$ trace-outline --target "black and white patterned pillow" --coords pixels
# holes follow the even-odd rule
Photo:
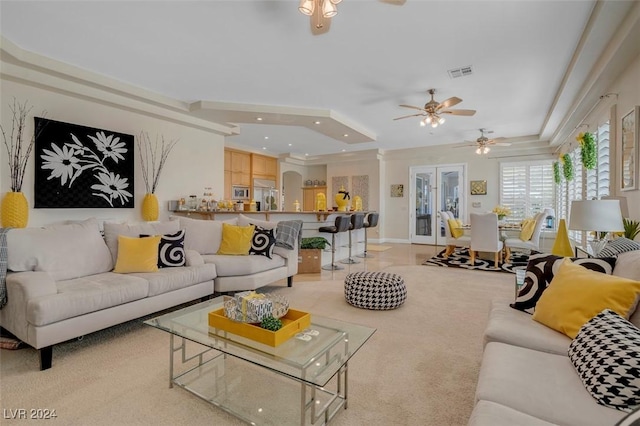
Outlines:
[[[622,411],[630,412],[640,404],[640,329],[613,311],[608,309],[598,314],[584,325],[570,345],[568,352],[569,357],[588,392],[602,405]]]
[[[600,251],[599,256],[602,257],[616,256],[619,254],[631,251],[640,250],[640,243],[637,242],[624,237],[620,237],[608,242],[602,250]]]
[[[534,253],[529,258],[524,283],[520,289],[516,298],[515,302],[510,305],[512,308],[524,311],[528,313],[533,313],[536,305],[542,294],[554,277],[554,273],[558,270],[564,258],[560,256],[544,253]],[[611,275],[616,263],[616,257],[602,257],[600,258],[570,258],[574,263],[595,271]]]
[[[186,266],[186,258],[184,246],[185,232],[184,229],[172,234],[168,234],[162,235],[159,245],[158,258],[158,268],[175,267]],[[148,237],[149,235],[140,234],[140,237]]]
[[[255,226],[255,228],[251,243],[251,247],[249,251],[249,255],[262,255],[272,259],[272,256],[276,241],[276,230],[263,228],[259,226]]]

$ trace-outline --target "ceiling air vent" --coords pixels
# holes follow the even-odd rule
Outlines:
[[[447,70],[451,78],[457,78],[467,76],[472,74],[473,73],[472,66],[468,66],[464,67]]]

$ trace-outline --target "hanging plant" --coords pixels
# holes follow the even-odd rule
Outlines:
[[[554,181],[556,184],[560,184],[561,182],[561,178],[560,165],[558,161],[554,161],[556,162],[553,162],[553,169]]]
[[[594,135],[589,132],[584,133],[580,133],[576,139],[577,139],[581,146],[581,160],[583,165],[586,169],[590,170],[595,168],[597,163],[597,154],[596,143]]]
[[[574,171],[572,162],[571,158],[569,154],[565,154],[562,156],[563,168],[563,173],[566,180],[569,181],[573,180],[574,176]]]

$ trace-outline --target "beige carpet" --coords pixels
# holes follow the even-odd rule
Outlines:
[[[489,274],[464,270],[415,266],[394,266],[385,270],[403,275],[408,289],[408,299],[401,308],[391,311],[369,311],[352,307],[345,302],[342,281],[300,282],[290,288],[282,287],[279,291],[289,297],[292,307],[318,314],[378,328],[373,337],[352,359],[349,370],[349,408],[338,415],[332,425],[465,425],[473,407],[475,388],[482,350],[482,332],[486,324],[489,302],[494,297],[508,298],[512,296],[513,275]],[[54,349],[53,369],[38,372],[38,357],[35,349],[0,350],[0,404],[2,409],[31,408],[56,409],[58,425],[234,425],[243,423],[179,388],[168,389],[168,334],[135,321],[87,336],[83,340],[57,345]],[[22,420],[3,420],[2,425],[25,424]]]

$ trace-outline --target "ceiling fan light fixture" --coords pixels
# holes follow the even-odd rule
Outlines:
[[[432,120],[431,124],[432,128],[434,128],[438,127],[438,122],[436,120]]]
[[[339,4],[342,0],[330,0],[332,4],[333,3],[335,5]]]
[[[480,147],[478,147],[475,151],[476,154],[481,155],[482,153],[482,151]]]
[[[425,123],[426,124],[430,124],[432,122],[432,118],[430,114],[429,116],[428,116],[424,119]]]
[[[310,16],[312,16],[315,8],[315,0],[301,0],[300,3],[298,10],[305,15]]]
[[[335,4],[330,0],[323,0],[323,17],[325,18],[329,18],[333,17],[338,14],[337,13],[337,8]]]
[[[483,154],[487,154],[490,150],[491,149],[487,146],[486,145],[483,149]]]
[[[445,120],[443,117],[439,117],[438,119],[438,123],[440,124],[444,124]]]
[[[427,120],[426,118],[424,119],[419,122],[420,127],[425,127],[427,123],[426,119]]]

